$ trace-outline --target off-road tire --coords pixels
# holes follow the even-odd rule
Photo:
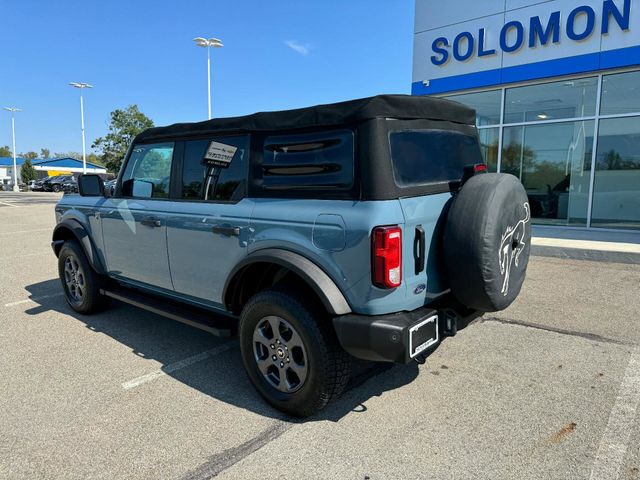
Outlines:
[[[274,288],[257,293],[248,301],[241,313],[239,335],[243,363],[249,378],[262,397],[274,407],[293,416],[306,417],[314,414],[322,409],[332,400],[338,397],[343,391],[349,380],[351,365],[351,358],[340,346],[330,320],[318,302],[314,302],[297,295],[290,289],[280,289]],[[257,325],[266,318],[273,316],[280,317],[290,324],[301,338],[306,352],[308,371],[305,381],[299,389],[292,393],[285,393],[275,388],[258,368],[253,337]]]
[[[68,303],[76,312],[84,314],[91,314],[102,310],[108,306],[109,302],[109,298],[100,293],[100,289],[106,281],[91,267],[81,246],[75,240],[67,240],[62,246],[58,256],[58,271],[65,297]],[[81,300],[76,299],[68,286],[65,276],[65,265],[68,259],[75,260],[79,266],[79,268],[82,273],[84,285],[84,290]]]

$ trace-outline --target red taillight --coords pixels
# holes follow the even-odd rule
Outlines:
[[[373,256],[372,261],[373,279],[373,283],[380,288],[395,288],[401,285],[402,279],[402,231],[398,226],[391,227],[377,227],[373,229],[372,236],[372,248]]]
[[[485,173],[489,170],[488,169],[486,164],[475,164],[473,168],[474,169],[474,173]]]

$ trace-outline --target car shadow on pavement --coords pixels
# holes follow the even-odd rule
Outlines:
[[[222,338],[138,308],[114,301],[106,311],[91,315],[81,315],[71,309],[62,295],[57,295],[61,290],[58,278],[26,286],[29,297],[35,304],[24,311],[29,315],[36,315],[48,312],[58,312],[81,323],[93,332],[105,335],[128,347],[133,355],[160,363],[160,370],[168,376],[220,401],[264,416],[286,421],[297,422],[301,421],[288,416],[272,408],[257,394],[245,374],[236,337]],[[418,364],[398,365],[386,363],[374,363],[354,360],[351,380],[343,396],[317,415],[305,421],[325,420],[337,421],[351,412],[362,414],[367,412],[366,402],[372,398],[410,383],[418,376]],[[214,353],[192,363],[182,361],[213,351],[229,342],[231,347],[218,354]],[[158,366],[154,363],[139,373],[143,376],[157,370]],[[114,378],[114,382],[121,383],[135,379]],[[185,363],[189,365],[179,368],[175,367]],[[134,388],[149,387],[143,384]]]

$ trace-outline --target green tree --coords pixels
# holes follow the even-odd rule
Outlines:
[[[530,147],[522,145],[516,142],[513,142],[503,147],[502,151],[501,172],[513,174],[518,177],[520,176],[521,164],[523,172],[532,166],[535,160],[535,152]]]
[[[23,183],[28,184],[31,180],[35,180],[37,177],[37,173],[31,162],[31,160],[27,158],[23,163],[21,167],[20,172],[21,179]]]
[[[55,158],[72,158],[78,160],[82,160],[82,152],[69,151],[67,152],[56,152],[54,155]]]
[[[42,148],[40,151],[41,158],[46,159],[48,159],[50,156],[50,150],[46,148]]]
[[[86,157],[87,162],[97,165],[104,166],[103,163],[102,158],[98,155],[94,153],[88,153]]]
[[[9,146],[3,146],[5,147],[0,147],[0,157],[11,157],[12,155],[12,153]]]
[[[30,151],[29,152],[20,154],[19,156],[25,159],[30,160],[36,159],[38,155],[37,154],[36,152]]]
[[[123,159],[131,142],[135,136],[144,130],[154,126],[153,121],[141,112],[137,105],[130,105],[125,110],[117,109],[111,112],[111,119],[109,127],[109,133],[103,137],[97,138],[91,146],[99,152],[101,163],[111,172],[115,173],[119,171]]]
[[[598,169],[607,170],[615,170],[636,169],[640,166],[640,162],[635,161],[631,158],[627,159],[622,157],[618,152],[613,149],[604,154],[604,158],[598,161]]]

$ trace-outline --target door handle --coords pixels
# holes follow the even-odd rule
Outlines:
[[[416,275],[423,271],[425,267],[426,248],[425,229],[420,225],[418,225],[415,230],[414,247],[415,269],[415,273]]]
[[[234,226],[224,226],[218,225],[212,227],[212,233],[217,234],[219,234],[227,236],[239,236],[240,234],[240,227]]]
[[[142,219],[140,223],[145,226],[151,227],[153,228],[157,227],[161,227],[162,224],[160,220],[154,217],[146,217]]]

